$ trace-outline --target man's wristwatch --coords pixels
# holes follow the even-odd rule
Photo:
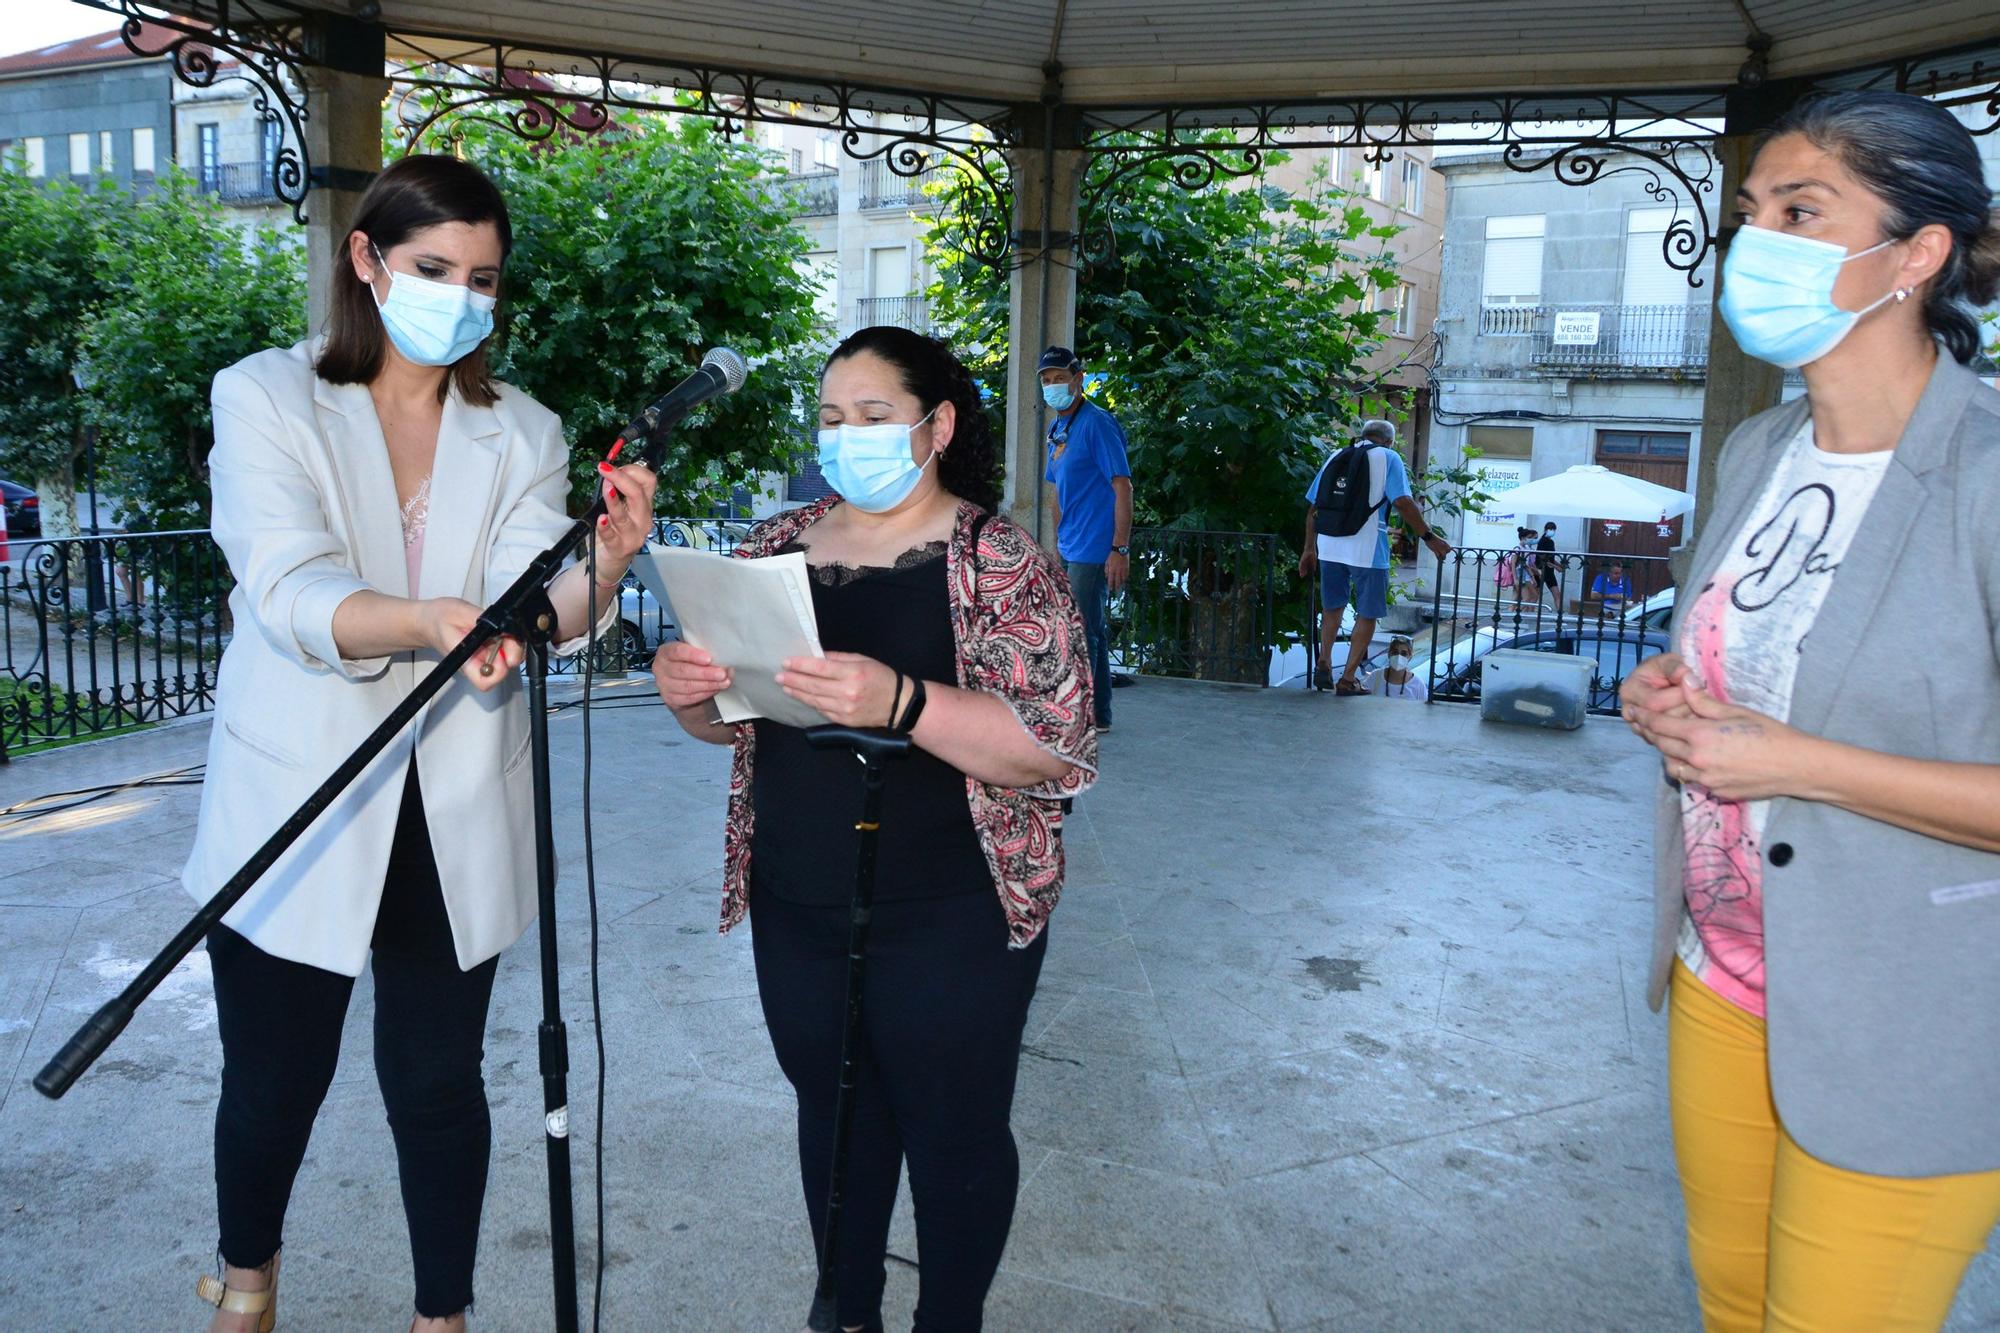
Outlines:
[[[1129,546],[1125,545],[1115,545],[1110,548],[1110,553],[1129,557]]]

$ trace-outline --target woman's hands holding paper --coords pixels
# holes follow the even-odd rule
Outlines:
[[[713,658],[705,651],[683,641],[673,641],[661,645],[653,659],[652,671],[662,701],[678,713],[703,706],[732,684],[729,669],[713,665]]]
[[[898,673],[881,662],[857,653],[834,652],[822,657],[793,657],[784,659],[776,680],[789,696],[817,710],[832,723],[853,727],[883,727],[893,725],[892,708],[907,706],[911,691],[906,679],[900,706],[895,698]]]

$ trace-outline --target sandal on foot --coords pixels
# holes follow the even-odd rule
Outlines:
[[[1356,679],[1344,677],[1336,682],[1334,689],[1337,697],[1366,696],[1370,691]]]
[[[220,1277],[204,1274],[198,1278],[196,1291],[198,1298],[226,1313],[259,1315],[256,1333],[273,1333],[275,1326],[275,1299],[277,1275],[274,1263],[269,1286],[260,1292],[228,1288]]]

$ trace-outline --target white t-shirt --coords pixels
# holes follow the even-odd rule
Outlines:
[[[1400,685],[1392,685],[1388,679],[1388,668],[1384,667],[1373,673],[1366,683],[1369,694],[1383,697],[1421,701],[1428,701],[1428,684],[1422,676],[1412,671],[1407,681]]]
[[[1793,439],[1747,521],[1733,536],[1711,582],[1694,594],[1679,628],[1679,650],[1704,688],[1717,699],[1788,721],[1800,652],[1894,455],[1890,450],[1848,456],[1818,450],[1809,421]],[[1689,892],[1679,957],[1718,993],[1759,1016],[1764,1011],[1760,854],[1770,801],[1726,802],[1691,784],[1681,790]]]

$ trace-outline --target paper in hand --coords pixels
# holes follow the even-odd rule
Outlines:
[[[760,558],[732,558],[704,551],[665,548],[643,550],[631,566],[649,592],[672,610],[683,639],[709,653],[716,664],[732,671],[732,686],[715,697],[721,720],[727,724],[763,718],[801,728],[827,724],[828,718],[785,693],[775,679],[784,658],[822,655],[804,556],[800,551]]]

